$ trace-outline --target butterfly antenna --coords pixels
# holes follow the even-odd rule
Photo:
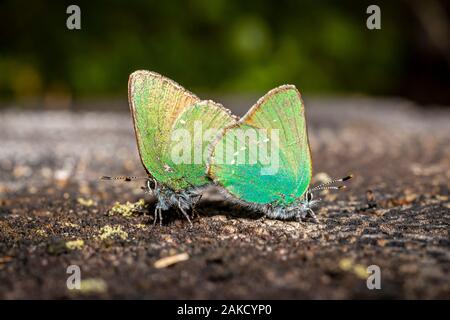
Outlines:
[[[329,186],[317,187],[309,191],[313,191],[328,190],[339,190],[344,189],[347,187],[343,185],[339,186]]]
[[[333,179],[325,183],[319,185],[311,189],[310,192],[314,191],[323,190],[336,190],[343,189],[346,187],[344,186],[328,186],[330,185],[339,182],[344,182],[353,178],[353,175],[351,174],[342,178],[334,179]]]
[[[126,176],[113,176],[115,177],[107,176],[103,176],[99,178],[101,179],[99,180],[105,180],[103,181],[110,180],[119,180],[127,182],[137,180],[146,180],[149,178],[147,177]]]

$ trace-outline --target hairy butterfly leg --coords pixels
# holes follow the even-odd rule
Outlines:
[[[159,220],[160,226],[162,226],[162,220],[163,222],[162,214],[162,210],[163,209],[159,208],[159,218],[160,222]]]
[[[153,226],[157,225],[156,224],[157,219],[158,215],[158,208],[156,207],[154,211],[154,217]]]
[[[203,194],[199,194],[199,195],[193,197],[197,197],[197,200],[193,203],[192,212],[192,217],[194,218],[196,215],[198,218],[198,212],[196,211],[196,207],[198,203],[202,198]]]
[[[188,214],[186,212],[182,207],[182,205],[181,207],[179,202],[178,207],[178,208],[186,218],[188,221],[191,227],[193,227],[193,225],[190,219]]]
[[[314,212],[311,208],[308,208],[307,214],[308,212],[311,218],[312,218],[315,223],[319,223],[319,222]]]

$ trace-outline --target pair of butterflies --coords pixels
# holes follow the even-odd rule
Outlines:
[[[154,222],[159,218],[161,224],[163,211],[173,207],[178,208],[191,224],[187,211],[194,208],[201,197],[202,188],[213,182],[221,187],[236,200],[263,212],[267,217],[279,219],[304,219],[308,214],[317,222],[312,208],[319,200],[313,200],[313,191],[327,189],[340,189],[330,184],[347,180],[352,176],[332,180],[327,183],[308,190],[312,174],[311,154],[308,139],[304,105],[298,90],[293,85],[284,85],[270,91],[264,96],[239,120],[221,105],[212,101],[202,101],[198,97],[170,79],[151,71],[136,71],[130,75],[128,88],[129,102],[141,161],[147,173],[145,189],[155,195],[157,199]],[[182,146],[186,150],[199,152],[201,156],[189,154],[185,162],[174,159],[174,150],[181,147],[179,142],[173,140],[175,131],[186,136]],[[251,159],[257,144],[272,146],[271,155],[277,154],[275,171],[266,151],[262,158],[254,157],[255,161],[236,161],[236,159]],[[199,126],[208,133],[206,138],[202,135],[199,140],[192,137]],[[120,179],[131,180],[136,177],[101,177],[105,180]],[[252,130],[256,132],[253,136],[244,134]]]

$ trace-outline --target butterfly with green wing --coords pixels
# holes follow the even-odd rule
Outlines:
[[[299,92],[294,85],[284,85],[270,91],[255,104],[240,121],[222,130],[215,141],[210,145],[210,154],[207,166],[207,174],[230,195],[239,202],[250,206],[261,211],[268,217],[278,219],[305,219],[309,214],[316,223],[317,219],[312,209],[320,201],[313,198],[313,193],[320,190],[329,189],[343,189],[344,185],[334,186],[333,184],[351,179],[352,175],[330,181],[314,188],[309,188],[312,175],[312,164],[304,105]]]
[[[212,182],[205,174],[206,166],[206,158],[196,162],[192,160],[181,162],[174,158],[173,152],[179,143],[173,139],[173,133],[181,130],[182,134],[191,137],[195,135],[194,130],[200,125],[205,131],[209,131],[210,140],[214,138],[220,130],[236,122],[236,118],[223,106],[212,101],[202,101],[195,95],[185,89],[174,81],[155,72],[141,70],[130,74],[128,89],[129,103],[132,116],[140,159],[147,173],[145,190],[154,194],[157,200],[154,215],[154,224],[159,216],[160,224],[162,223],[162,212],[172,207],[178,208],[188,220],[192,224],[186,211],[193,208],[200,198],[203,188]],[[190,152],[199,148],[201,155],[206,154],[210,141],[203,141],[203,135],[199,141],[195,139],[188,139],[187,145],[183,146]],[[123,180],[127,181],[139,179],[141,177],[113,177],[103,176],[102,180]]]

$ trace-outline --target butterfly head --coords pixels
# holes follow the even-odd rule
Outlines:
[[[321,198],[315,198],[313,193],[311,190],[307,190],[302,196],[297,198],[289,207],[291,207],[287,210],[295,210],[306,211],[316,206],[317,206],[317,204],[321,202]]]
[[[268,207],[268,208],[265,212],[270,218],[280,218],[285,219],[294,218],[302,220],[307,216],[310,215],[315,222],[318,222],[316,215],[312,209],[319,203],[321,202],[321,198],[315,198],[314,193],[321,190],[337,190],[344,189],[345,185],[333,186],[332,184],[346,181],[352,178],[352,174],[343,178],[338,179],[334,179],[313,188],[309,189],[302,195],[292,200],[293,195],[290,195],[290,198],[285,195],[282,196],[282,200],[274,205]],[[289,201],[293,201],[288,204],[285,202]]]
[[[319,202],[323,199],[317,198],[315,200],[313,192],[310,190],[308,190],[305,194],[305,196],[302,202],[305,205],[310,208],[313,207],[319,203]]]

